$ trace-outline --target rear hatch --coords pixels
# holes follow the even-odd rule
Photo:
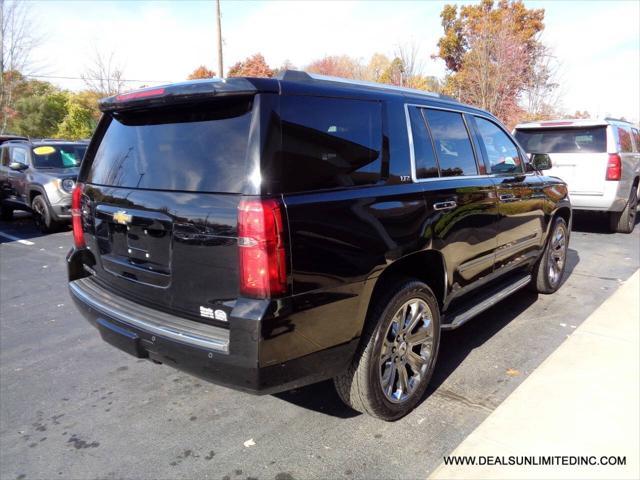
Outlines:
[[[567,182],[570,193],[585,194],[602,194],[604,190],[608,158],[606,142],[606,126],[523,129],[517,129],[515,135],[518,140],[528,153],[549,153],[552,163],[552,168],[544,173],[558,177]]]
[[[247,173],[247,152],[254,96],[240,95],[192,103],[161,105],[130,110],[110,110],[105,113],[82,168],[79,180],[84,183],[83,217],[87,244],[96,257],[95,278],[100,284],[120,295],[161,310],[211,323],[225,320],[218,310],[229,312],[238,294],[237,210]]]

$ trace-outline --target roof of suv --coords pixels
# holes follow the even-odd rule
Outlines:
[[[207,98],[237,94],[253,94],[259,92],[267,92],[284,94],[369,97],[373,99],[400,97],[410,101],[436,103],[446,106],[466,109],[487,114],[484,110],[461,103],[450,97],[432,92],[384,84],[327,76],[292,70],[288,70],[274,78],[235,77],[222,79],[216,78],[190,81],[142,89],[102,99],[100,103],[101,110],[106,111],[122,110],[150,105],[162,105],[177,102],[191,101],[197,98]]]
[[[28,139],[12,139],[3,143],[6,145],[23,145],[25,144],[37,146],[47,145],[66,144],[79,144],[83,145],[88,144],[88,140],[75,140],[53,139]]]
[[[515,129],[538,129],[564,127],[568,128],[579,127],[584,127],[605,126],[615,124],[619,124],[632,125],[632,123],[627,121],[610,118],[596,119],[592,118],[588,119],[570,119],[543,120],[545,121],[523,123],[516,125]]]

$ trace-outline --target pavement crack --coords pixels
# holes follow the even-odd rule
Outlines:
[[[461,403],[468,407],[489,412],[490,414],[496,407],[491,407],[478,402],[474,402],[463,396],[449,390],[439,389],[432,394],[436,396],[443,398],[447,400],[452,400],[456,402]]]

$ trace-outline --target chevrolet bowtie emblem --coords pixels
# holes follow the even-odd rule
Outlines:
[[[113,215],[113,219],[116,223],[120,224],[125,225],[131,222],[132,220],[132,216],[121,210],[122,211],[116,211]]]

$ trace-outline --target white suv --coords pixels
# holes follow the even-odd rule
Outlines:
[[[634,230],[638,199],[640,179],[640,134],[638,128],[627,122],[608,118],[603,120],[584,119],[576,120],[571,119],[535,122],[516,125],[514,135],[528,154],[549,154],[553,165],[548,174],[559,177],[567,183],[571,197],[572,207],[577,210],[609,212],[611,230],[617,232],[630,233]]]

